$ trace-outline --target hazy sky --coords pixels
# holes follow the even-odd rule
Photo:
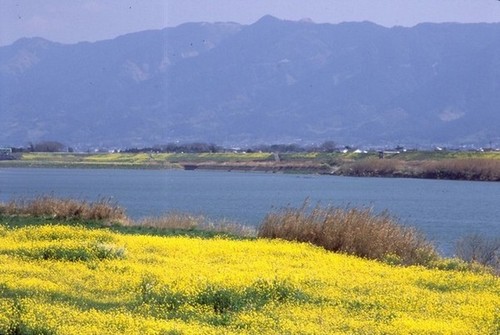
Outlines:
[[[282,19],[297,20],[309,18],[318,23],[328,22],[335,23],[346,21],[370,21],[386,26],[412,26],[421,22],[500,22],[500,1],[496,0],[315,0],[311,1],[299,0],[126,0],[0,0],[0,46],[10,44],[22,37],[40,36],[50,40],[65,43],[75,43],[81,41],[93,41],[112,38],[126,33],[150,29],[158,29],[187,22],[198,21],[212,22],[219,21],[230,21],[246,24],[251,24],[268,13]]]

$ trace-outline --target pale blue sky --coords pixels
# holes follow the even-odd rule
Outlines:
[[[200,22],[230,21],[246,24],[251,24],[268,13],[282,19],[295,20],[309,18],[318,23],[337,23],[345,21],[371,21],[384,26],[412,26],[422,22],[500,22],[500,1],[496,0],[316,0],[312,1],[296,0],[116,0],[0,0],[0,45],[7,45],[22,37],[40,36],[50,40],[65,43],[75,43],[81,41],[93,41],[112,38],[126,33],[150,29],[159,29],[169,26],[174,26],[187,22]]]

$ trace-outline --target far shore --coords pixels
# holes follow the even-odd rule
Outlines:
[[[0,167],[18,168],[96,168],[153,169],[215,170],[228,171],[254,171],[259,172],[313,174],[365,177],[386,177],[486,181],[500,181],[500,151],[483,152],[409,151],[392,153],[384,156],[377,152],[336,152],[332,153],[312,152],[295,153],[235,152],[213,153],[154,153],[150,152],[128,153],[25,153],[17,155],[12,159],[0,160]]]

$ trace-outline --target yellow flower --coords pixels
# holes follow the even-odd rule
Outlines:
[[[16,326],[34,333],[47,332],[55,334],[344,334],[491,334],[500,332],[500,279],[491,275],[452,271],[431,270],[418,267],[394,267],[382,263],[329,252],[311,245],[273,240],[232,240],[220,238],[208,239],[180,237],[161,237],[119,234],[108,231],[65,226],[41,226],[14,229],[0,228],[0,334]]]

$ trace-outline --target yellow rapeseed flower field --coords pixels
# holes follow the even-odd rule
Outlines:
[[[161,237],[115,233],[107,230],[65,226],[47,225],[19,228],[0,227],[0,334],[314,334],[500,334],[500,279],[492,275],[467,272],[433,270],[417,267],[397,267],[349,256],[332,253],[311,245],[273,240],[235,240],[220,238]]]

